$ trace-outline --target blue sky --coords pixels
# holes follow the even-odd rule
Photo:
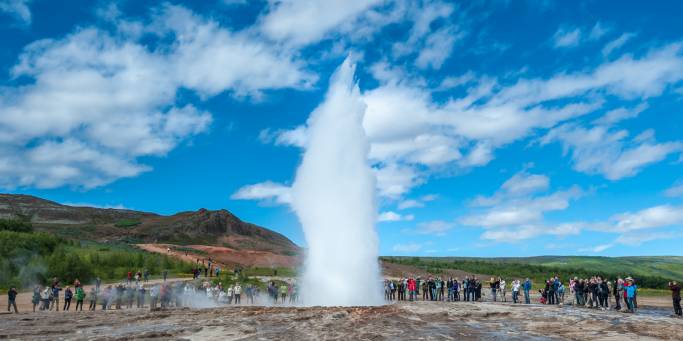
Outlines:
[[[245,220],[282,232],[300,245],[306,245],[296,217],[289,207],[289,190],[306,141],[306,118],[323,101],[329,77],[346,57],[357,63],[356,76],[367,107],[363,124],[371,146],[369,158],[378,180],[380,254],[387,255],[521,256],[551,254],[604,255],[680,255],[683,230],[683,25],[677,15],[683,8],[678,2],[604,1],[328,1],[205,1],[197,2],[0,0],[0,191],[33,194],[63,203],[136,209],[166,214],[201,208],[227,208]]]

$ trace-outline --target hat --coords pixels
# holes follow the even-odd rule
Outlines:
[[[624,280],[629,281],[633,281],[633,278],[629,277],[628,277]]]

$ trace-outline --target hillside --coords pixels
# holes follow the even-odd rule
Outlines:
[[[123,209],[105,209],[89,207],[74,207],[27,195],[0,194],[0,219],[19,219],[31,222],[36,231],[48,232],[61,237],[78,240],[89,240],[102,243],[201,245],[214,246],[240,259],[252,257],[265,257],[263,262],[270,262],[274,259],[287,265],[292,264],[299,253],[299,247],[283,235],[259,226],[245,222],[226,210],[210,210],[202,209],[190,212],[182,212],[168,216]],[[230,263],[230,257],[226,257],[226,262]]]

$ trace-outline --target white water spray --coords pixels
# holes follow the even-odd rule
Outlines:
[[[309,136],[302,163],[298,169],[293,187],[292,205],[301,222],[308,247],[302,281],[302,297],[304,305],[338,306],[378,305],[383,303],[378,258],[378,242],[375,226],[376,217],[375,188],[376,179],[367,161],[369,146],[362,123],[366,107],[361,99],[359,89],[354,80],[355,67],[347,58],[331,78],[325,101],[312,112],[307,123]]]

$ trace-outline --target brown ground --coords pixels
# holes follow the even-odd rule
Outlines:
[[[238,306],[204,309],[173,308],[164,311],[132,310],[67,313],[36,313],[13,315],[3,315],[0,319],[0,339],[19,340],[227,340],[359,340],[454,340],[458,339],[501,340],[683,340],[683,320],[654,314],[630,314],[553,306],[532,306],[480,303],[405,302],[379,307],[342,308],[249,307]]]
[[[183,245],[183,247],[195,249],[207,253],[207,255],[201,255],[190,253],[186,254],[180,251],[177,252],[172,249],[178,245],[164,244],[136,244],[137,247],[149,252],[164,254],[190,262],[194,263],[198,258],[202,259],[210,257],[218,264],[225,268],[237,265],[249,267],[288,267],[293,268],[299,263],[299,259],[295,256],[288,256],[267,251],[245,250],[238,250],[226,247],[199,245]],[[168,248],[171,248],[171,253],[168,252]]]

